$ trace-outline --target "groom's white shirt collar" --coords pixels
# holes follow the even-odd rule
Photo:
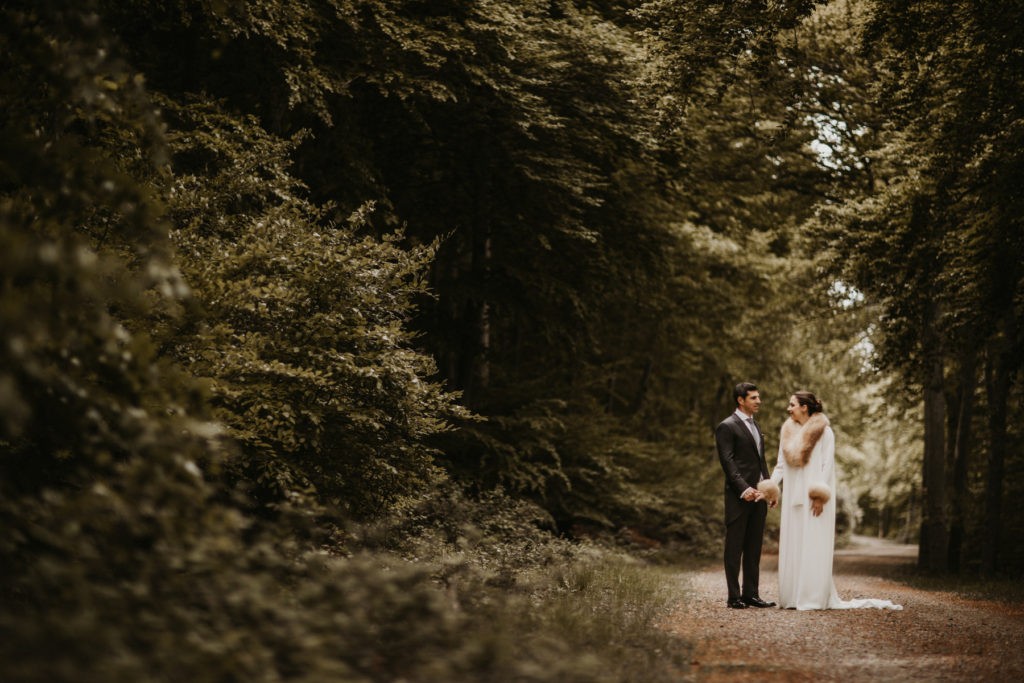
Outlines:
[[[748,419],[752,419],[753,416],[749,416],[737,408],[734,413],[742,420],[746,423],[749,424],[747,421]]]

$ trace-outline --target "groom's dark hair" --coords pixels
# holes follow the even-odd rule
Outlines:
[[[754,384],[749,382],[741,382],[736,385],[733,391],[734,401],[734,405],[738,404],[738,398],[745,397],[752,391],[758,391],[758,387]]]

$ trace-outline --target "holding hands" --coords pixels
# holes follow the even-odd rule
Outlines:
[[[766,479],[759,482],[757,486],[757,491],[759,495],[759,500],[767,500],[769,508],[774,508],[778,503],[780,496],[780,491],[778,485],[770,479]]]
[[[748,502],[758,502],[763,500],[767,500],[770,507],[774,508],[777,503],[777,501],[765,495],[765,493],[760,490],[748,487],[741,496],[742,499]]]

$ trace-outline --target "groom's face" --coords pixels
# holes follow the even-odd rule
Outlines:
[[[761,398],[758,390],[747,392],[747,395],[737,399],[740,410],[749,415],[753,415],[757,413],[761,404]]]

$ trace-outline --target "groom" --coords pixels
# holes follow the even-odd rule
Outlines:
[[[774,606],[775,602],[764,602],[759,596],[759,565],[768,506],[756,488],[759,481],[769,477],[764,451],[764,438],[754,418],[760,407],[761,399],[757,388],[753,383],[745,382],[736,385],[733,392],[736,411],[717,426],[715,433],[718,456],[725,474],[725,511],[726,531],[724,561],[728,592],[727,607],[741,609],[751,606],[763,608]],[[742,564],[743,583],[741,592],[739,579]]]

